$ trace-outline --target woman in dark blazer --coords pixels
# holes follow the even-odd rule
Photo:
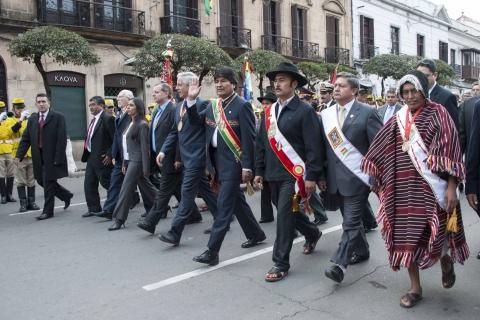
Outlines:
[[[125,176],[119,195],[119,199],[114,210],[113,215],[114,223],[107,229],[110,231],[119,230],[125,223],[127,219],[130,206],[131,195],[135,190],[138,184],[147,213],[153,205],[157,190],[150,181],[149,177],[150,173],[150,158],[149,129],[148,124],[145,118],[145,109],[143,101],[138,98],[130,99],[127,109],[127,113],[132,119],[131,123],[125,130],[122,135],[122,148],[124,163],[123,161],[122,171]]]

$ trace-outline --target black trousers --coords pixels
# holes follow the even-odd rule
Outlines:
[[[102,210],[100,202],[100,198],[98,188],[100,184],[104,189],[108,190],[109,188],[112,169],[111,167],[106,167],[102,164],[98,163],[93,163],[93,161],[87,161],[84,182],[84,189],[85,197],[89,213],[90,212],[101,212]]]
[[[342,214],[343,220],[342,226],[343,230],[341,241],[337,250],[331,259],[333,263],[348,267],[351,256],[354,252],[358,255],[363,256],[369,255],[369,246],[366,238],[362,220],[366,206],[366,204],[368,197],[368,193],[365,193],[354,196],[343,196],[339,194],[338,195],[340,199],[340,210]]]
[[[162,217],[166,217],[169,208],[168,204],[173,194],[180,203],[181,199],[181,187],[183,175],[182,171],[177,173],[164,174],[160,176],[158,186],[159,188],[155,198],[153,206],[145,218],[145,223],[156,226]],[[196,205],[192,209],[192,214],[191,212],[193,218],[201,216]]]
[[[250,207],[246,201],[244,192],[240,189],[240,180],[233,180],[221,181],[219,193],[217,197],[217,215],[214,221],[208,244],[208,248],[212,251],[219,252],[234,213],[247,239],[254,239],[260,237],[263,233]]]
[[[57,180],[47,180],[45,177],[45,172],[43,172],[43,181],[36,180],[37,182],[44,190],[44,197],[45,201],[43,209],[43,213],[49,215],[54,216],[55,196],[59,199],[64,202],[70,199],[74,195],[70,191],[65,188],[58,183]]]
[[[303,212],[293,213],[292,208],[291,198],[295,191],[295,182],[293,179],[284,181],[269,181],[271,192],[273,202],[277,209],[277,220],[276,239],[274,244],[272,261],[273,260],[275,266],[284,271],[288,271],[290,267],[289,257],[294,238],[294,230],[297,229],[308,240],[313,240],[318,236],[319,230],[316,225],[312,223],[309,219]]]
[[[266,180],[263,183],[263,187],[261,191],[261,219],[264,220],[274,220],[273,208],[272,205],[271,192],[269,184]]]

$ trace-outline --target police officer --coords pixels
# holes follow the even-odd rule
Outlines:
[[[13,145],[11,128],[16,121],[13,117],[13,113],[7,112],[5,103],[3,101],[0,105],[0,182],[1,204],[5,204],[8,202],[16,202],[12,195],[14,180],[14,165],[12,155],[12,143]]]
[[[327,108],[336,104],[335,100],[333,98],[333,93],[334,85],[328,82],[321,82],[319,87],[320,97],[320,107],[318,111],[320,112]]]

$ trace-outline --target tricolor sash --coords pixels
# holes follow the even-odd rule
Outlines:
[[[225,115],[223,108],[221,99],[212,99],[211,101],[212,109],[217,128],[219,133],[231,151],[234,155],[237,161],[240,161],[241,157],[241,145],[240,140],[234,131]]]
[[[304,162],[293,148],[286,138],[282,134],[277,125],[277,120],[275,116],[272,112],[272,108],[274,111],[277,103],[265,109],[265,122],[268,140],[272,150],[284,167],[296,180],[295,188],[295,192],[299,193],[302,198],[307,199],[307,194],[305,188],[305,164]]]
[[[344,135],[339,125],[337,115],[337,107],[331,107],[322,111],[321,114],[324,131],[328,141],[332,149],[336,155],[345,166],[358,178],[368,186],[370,186],[370,176],[364,173],[361,169],[361,163],[364,156]]]
[[[411,126],[409,140],[403,145],[408,146],[408,154],[416,170],[430,186],[434,194],[439,205],[444,209],[446,208],[446,204],[444,198],[448,183],[430,170],[427,165],[428,151],[414,123]],[[396,118],[403,141],[406,141],[405,134],[405,120],[408,112],[409,114],[409,109],[407,105],[404,105],[397,113]],[[411,117],[410,113],[408,117]]]

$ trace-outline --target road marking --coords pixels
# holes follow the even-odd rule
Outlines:
[[[19,213],[15,213],[9,214],[9,216],[13,216],[22,215],[35,212],[39,212],[43,210],[44,209],[40,209],[38,210],[32,210],[24,212]],[[69,208],[70,207],[72,207],[84,205],[86,204],[86,202],[82,202],[80,203],[76,203],[70,204]],[[56,209],[64,208],[64,205],[60,205],[62,206],[57,206],[53,208]],[[106,199],[101,199],[101,203],[102,202]]]
[[[155,290],[189,279],[214,271],[218,269],[244,261],[273,251],[273,246],[272,246],[246,254],[224,261],[215,266],[211,267],[206,266],[186,273],[162,280],[161,281],[143,286],[142,288],[147,291],[151,291]],[[342,225],[337,225],[321,231],[323,235],[337,231],[342,229]],[[294,239],[293,244],[297,244],[304,241],[304,237]]]

